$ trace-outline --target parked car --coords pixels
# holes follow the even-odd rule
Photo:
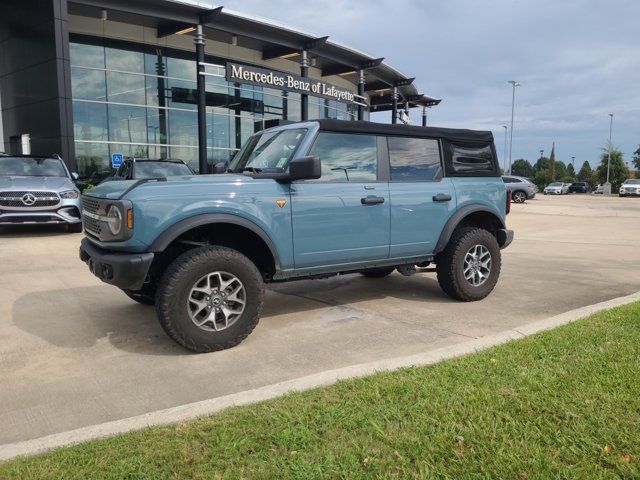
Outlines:
[[[640,196],[640,179],[627,179],[621,184],[619,191],[619,197],[634,196]]]
[[[556,195],[561,195],[568,194],[569,188],[569,184],[561,182],[553,182],[543,189],[544,196],[545,195],[551,194]]]
[[[174,176],[194,175],[195,173],[186,163],[181,160],[175,159],[125,159],[112,177],[106,177],[103,181],[140,179],[159,178],[164,178]]]
[[[604,194],[604,186],[600,184],[598,184],[593,192],[593,194]]]
[[[585,182],[573,182],[569,187],[569,193],[591,193],[591,185]]]
[[[529,199],[533,199],[538,190],[537,186],[530,180],[528,178],[515,176],[503,176],[502,179],[506,187],[511,194],[513,202],[518,203],[523,203]]]
[[[107,182],[88,191],[83,197],[84,236],[79,255],[96,277],[120,288],[136,302],[155,305],[158,318],[166,333],[182,346],[199,353],[232,347],[242,341],[257,325],[263,305],[265,283],[355,273],[374,278],[385,277],[396,269],[405,276],[434,270],[445,294],[460,301],[477,301],[487,296],[497,283],[501,264],[501,249],[510,245],[514,234],[504,226],[511,200],[500,177],[492,132],[331,120],[319,120],[278,126],[252,135],[229,165],[215,165],[220,174],[169,178],[165,181],[131,181]]]
[[[0,225],[31,224],[65,224],[70,232],[82,232],[79,191],[74,184],[77,174],[70,172],[60,157],[56,156],[48,157],[3,155],[0,158]]]

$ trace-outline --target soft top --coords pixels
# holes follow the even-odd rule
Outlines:
[[[461,142],[479,144],[488,144],[492,143],[494,139],[491,131],[484,131],[435,127],[427,127],[398,124],[388,124],[364,121],[337,120],[331,119],[320,119],[318,120],[311,120],[320,124],[320,130],[336,132],[362,133],[378,135],[387,135],[406,136],[426,138],[441,138],[449,140],[453,142]]]

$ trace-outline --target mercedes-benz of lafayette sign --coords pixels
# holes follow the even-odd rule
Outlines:
[[[347,89],[313,79],[303,77],[286,73],[278,72],[256,67],[232,63],[228,63],[226,67],[226,77],[227,81],[233,81],[260,86],[272,87],[289,90],[294,92],[322,97],[345,102],[358,103],[358,97],[352,92]]]

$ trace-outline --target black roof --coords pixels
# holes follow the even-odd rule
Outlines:
[[[328,119],[322,119],[318,120],[312,120],[320,123],[320,129],[325,131],[357,133],[364,133],[380,135],[384,135],[407,136],[425,138],[442,138],[459,142],[468,142],[484,144],[492,143],[494,139],[491,131],[483,131],[464,129],[458,129],[435,127],[427,127],[399,124],[388,124],[364,121],[351,121]]]

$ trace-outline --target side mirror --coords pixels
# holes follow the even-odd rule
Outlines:
[[[223,162],[219,162],[214,165],[213,170],[213,174],[219,174],[226,173],[227,169],[227,163]]]
[[[300,157],[292,160],[289,165],[289,171],[285,179],[286,181],[302,180],[319,179],[321,176],[321,162],[319,156],[308,156],[304,157]]]
[[[77,172],[73,172],[72,171],[71,176],[74,181],[77,181],[79,178],[79,174]]]

